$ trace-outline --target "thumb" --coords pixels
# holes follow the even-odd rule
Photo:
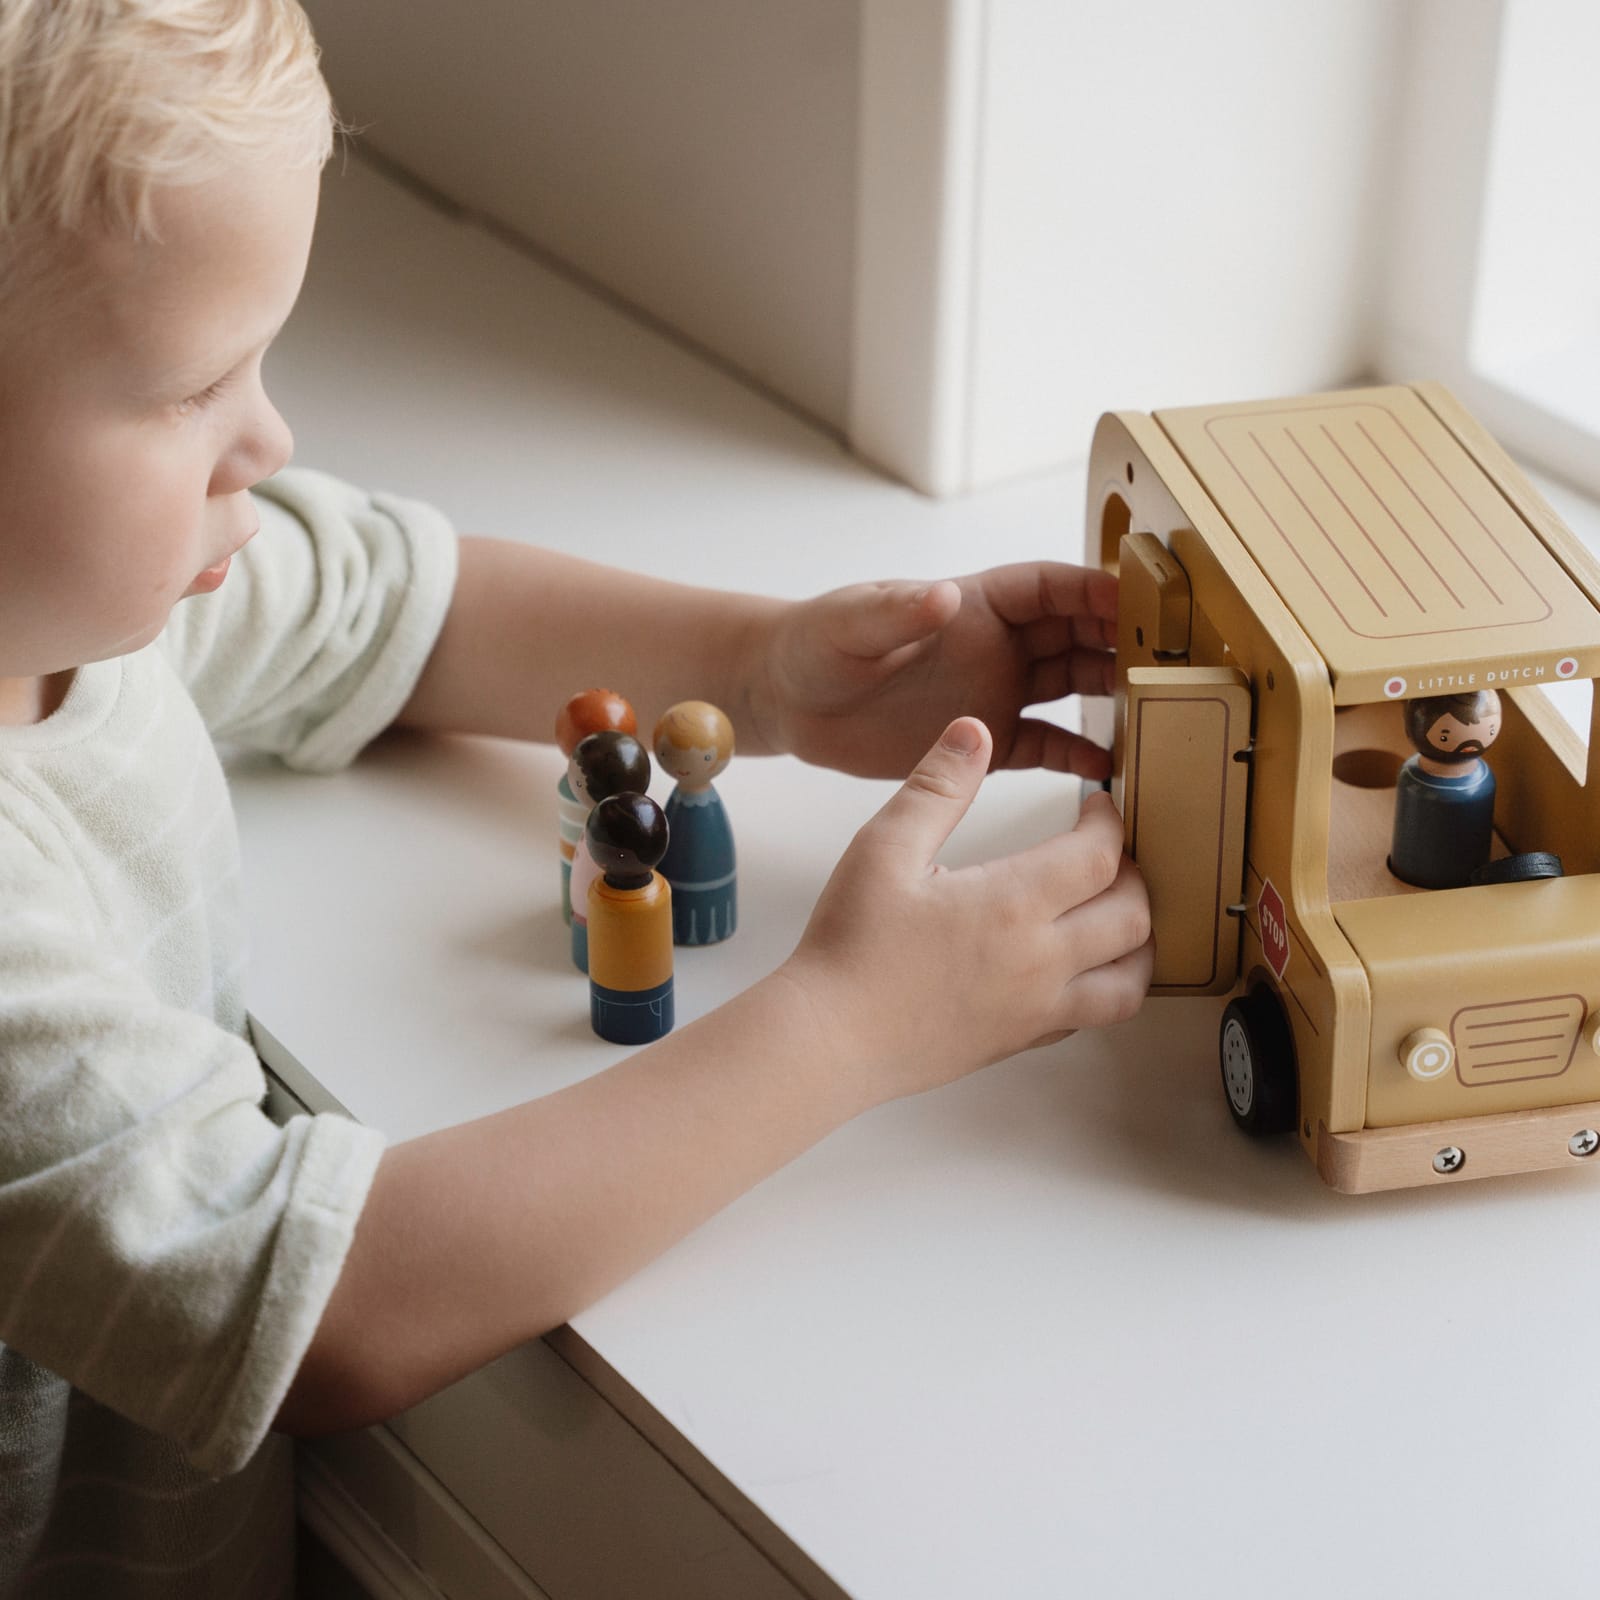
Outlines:
[[[991,735],[983,722],[973,717],[960,717],[947,727],[938,743],[927,752],[905,782],[879,812],[871,825],[881,838],[889,838],[911,851],[921,864],[930,864],[970,806],[986,773],[992,749]]]
[[[864,660],[878,659],[924,639],[943,628],[960,609],[961,589],[950,579],[930,584],[907,581],[858,586],[835,593],[836,610],[829,631],[833,645],[846,654]]]

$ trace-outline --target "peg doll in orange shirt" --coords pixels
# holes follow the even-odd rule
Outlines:
[[[668,827],[660,806],[643,794],[626,792],[601,800],[588,817],[585,844],[602,871],[588,892],[589,972],[592,1028],[602,1039],[621,1044],[645,1044],[665,1036],[675,1024],[671,890],[656,868],[668,845]]]

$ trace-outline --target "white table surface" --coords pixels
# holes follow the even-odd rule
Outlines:
[[[1136,1595],[1546,1594],[1585,1578],[1594,1512],[1600,1289],[1591,1266],[1600,1195],[1593,1175],[1543,1175],[1354,1200],[1326,1191],[1294,1142],[1252,1145],[1231,1126],[1217,1080],[1214,1002],[1167,1002],[1112,1033],[1079,1037],[861,1120],[782,1172],[574,1322],[582,1339],[857,1600]],[[584,289],[354,166],[329,182],[308,290],[268,368],[305,462],[441,503],[466,530],[520,537],[683,578],[794,595],[868,576],[934,574],[1082,548],[1082,472],[1048,475],[957,502],[935,503],[881,480],[796,416]],[[326,780],[247,762],[235,772],[254,941],[252,1011],[352,1113],[399,1139],[497,1109],[599,1070],[620,1053],[589,1033],[585,985],[567,966],[553,840],[557,752],[488,741],[393,739]],[[783,958],[839,850],[890,789],[774,760],[737,760],[721,781],[741,851],[741,932],[729,946],[679,953],[679,1016],[700,1015]],[[1076,783],[1039,773],[992,778],[946,856],[961,861],[1033,842],[1075,815]],[[739,821],[769,807],[782,823],[762,832]]]

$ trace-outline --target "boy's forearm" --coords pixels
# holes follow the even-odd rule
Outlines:
[[[633,702],[645,739],[660,714],[679,699],[706,699],[720,706],[732,719],[741,753],[768,753],[749,713],[750,679],[759,666],[764,630],[783,602],[652,579],[536,547],[470,536],[461,540],[459,577],[450,612],[425,670],[395,725],[428,730],[480,733],[549,741],[561,706],[574,694],[593,685],[613,688]]]
[[[277,1423],[291,1433],[322,1433],[364,1425],[411,1405],[476,1367],[574,1315],[732,1200],[863,1109],[862,1077],[798,988],[779,971],[715,1012],[612,1068],[556,1094],[391,1148],[382,1161],[338,1284]]]

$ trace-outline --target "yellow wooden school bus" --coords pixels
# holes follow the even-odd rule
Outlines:
[[[1586,748],[1542,688],[1600,674],[1600,567],[1483,429],[1442,386],[1421,384],[1101,418],[1091,452],[1087,527],[1103,564],[1121,574],[1113,792],[1153,900],[1157,994],[1231,994],[1218,1031],[1224,1093],[1235,1120],[1249,1132],[1295,1131],[1326,1183],[1354,1193],[1548,1168],[1600,1166],[1600,747],[1592,720]],[[1486,754],[1496,778],[1495,855],[1554,852],[1564,876],[1419,890],[1387,871],[1397,771],[1411,748],[1402,722],[1405,698],[1486,688],[1500,692],[1504,730]]]

